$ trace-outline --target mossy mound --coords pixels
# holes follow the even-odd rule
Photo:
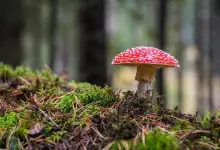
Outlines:
[[[205,149],[220,149],[220,111],[216,111],[214,114],[209,113],[203,118],[195,114],[184,114],[177,108],[173,110],[168,109],[163,106],[163,102],[160,96],[153,92],[153,96],[148,94],[140,96],[137,93],[129,91],[122,93],[113,90],[107,86],[103,88],[87,83],[77,83],[73,81],[67,81],[63,78],[56,75],[47,67],[43,70],[34,72],[27,68],[21,66],[14,69],[7,65],[0,64],[0,148],[13,149],[83,149],[94,150],[98,149],[111,150],[121,149],[128,150],[152,150]]]

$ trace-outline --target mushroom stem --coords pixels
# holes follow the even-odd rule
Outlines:
[[[152,90],[152,83],[148,82],[140,81],[139,82],[137,86],[137,89],[138,93],[144,93],[148,91]]]
[[[137,70],[135,80],[139,81],[137,88],[137,92],[145,93],[146,92],[152,90],[152,84],[155,80],[156,70],[156,68],[151,66],[152,65],[139,65],[138,67],[137,65]]]

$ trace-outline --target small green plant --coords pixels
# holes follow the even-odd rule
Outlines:
[[[59,77],[52,72],[49,68],[45,68],[41,71],[37,71],[37,73],[41,75],[42,77],[48,81],[59,81]]]
[[[181,130],[186,130],[193,129],[193,127],[188,120],[187,120],[182,119],[178,121],[175,126],[172,127],[172,130],[176,131]]]
[[[68,113],[73,111],[72,108],[73,110],[72,106],[72,102],[73,104],[74,99],[73,95],[64,95],[61,99],[57,106],[61,109],[64,111],[62,112]]]
[[[203,128],[207,128],[209,125],[211,121],[212,115],[210,112],[207,112],[207,113],[203,118],[201,123]]]
[[[119,148],[120,147],[125,150],[127,145],[128,147],[129,145],[130,149],[145,150],[178,150],[179,148],[179,146],[177,138],[173,135],[167,134],[164,132],[158,129],[155,129],[147,133],[144,133],[144,137],[143,135],[141,135],[138,137],[138,141],[128,141],[128,142],[126,145],[124,141],[114,143],[110,149],[111,150],[115,150]],[[120,145],[119,147],[119,143]]]
[[[58,142],[66,135],[67,131],[63,130],[61,131],[54,132],[49,138],[53,141],[56,142]]]
[[[90,118],[94,115],[96,115],[100,113],[101,111],[101,109],[96,105],[87,105],[89,106],[85,106],[83,111],[78,115],[78,118],[80,118],[80,127],[84,127],[82,126],[87,125],[88,121],[89,117]]]
[[[8,149],[13,150],[20,150],[21,148],[21,144],[19,138],[15,137],[16,136],[11,136],[8,143]]]
[[[17,113],[13,112],[10,112],[10,113],[3,115],[5,116],[0,117],[0,129],[5,129],[9,128],[9,129],[17,125],[18,123],[18,117]]]

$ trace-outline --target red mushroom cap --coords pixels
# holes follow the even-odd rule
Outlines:
[[[172,56],[169,54],[157,48],[151,47],[147,47],[142,46],[138,47],[132,48],[125,50],[127,51],[122,52],[115,57],[112,62],[112,64],[119,65],[154,65],[154,66],[159,68],[172,67],[179,67],[178,61]]]

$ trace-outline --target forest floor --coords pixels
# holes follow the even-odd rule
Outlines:
[[[98,149],[111,150],[166,150],[191,149],[195,150],[199,149],[220,149],[220,111],[217,110],[213,113],[208,113],[203,118],[197,114],[183,114],[177,107],[173,110],[168,109],[164,106],[162,97],[153,92],[150,94],[140,95],[131,91],[120,93],[120,91],[115,91],[110,87],[100,87],[86,83],[77,83],[73,81],[67,81],[64,76],[57,76],[47,67],[41,71],[32,71],[28,68],[24,67],[18,67],[14,69],[7,65],[0,64],[0,148],[5,149],[55,149],[94,150]]]

